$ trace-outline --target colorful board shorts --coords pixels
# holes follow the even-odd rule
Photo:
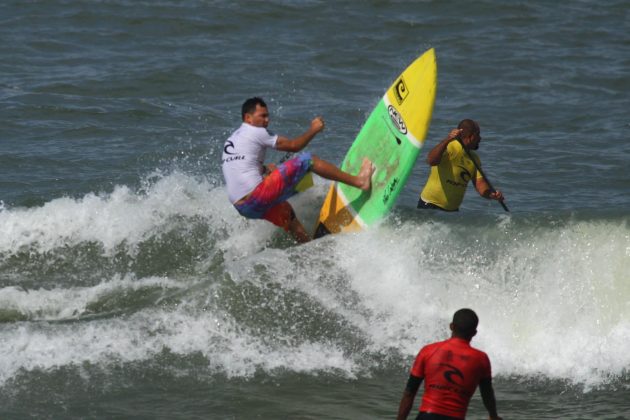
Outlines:
[[[249,194],[245,200],[234,205],[238,212],[244,217],[256,219],[264,219],[286,230],[290,229],[289,224],[295,217],[293,210],[287,200],[298,192],[294,188],[309,171],[313,165],[311,153],[305,152],[277,166],[277,168],[264,178],[262,182]]]

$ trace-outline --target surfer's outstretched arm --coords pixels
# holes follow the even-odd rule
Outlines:
[[[323,118],[319,116],[312,120],[310,128],[303,134],[293,139],[288,138],[283,136],[279,136],[274,147],[277,150],[288,152],[298,152],[305,148],[316,135],[324,129],[325,125]]]

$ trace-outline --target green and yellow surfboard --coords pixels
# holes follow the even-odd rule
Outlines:
[[[398,76],[371,113],[356,138],[341,165],[341,169],[352,174],[358,173],[365,156],[377,167],[372,179],[372,189],[368,193],[336,181],[332,184],[322,206],[314,235],[315,239],[330,233],[358,231],[370,226],[384,217],[390,211],[403,188],[420,152],[429,128],[436,94],[437,76],[436,58],[434,49],[429,49],[412,63]]]

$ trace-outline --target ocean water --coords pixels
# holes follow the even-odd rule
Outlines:
[[[11,0],[3,3],[0,19],[0,409],[0,418],[331,419],[394,418],[414,355],[423,344],[448,337],[448,323],[455,309],[471,306],[480,316],[479,332],[472,344],[490,354],[500,415],[507,419],[629,419],[630,413],[630,180],[627,169],[630,161],[630,3],[626,1],[359,1],[288,0],[254,1]],[[323,115],[328,126],[307,149],[339,165],[363,122],[388,85],[414,58],[433,46],[438,60],[438,92],[431,126],[422,154],[390,217],[369,231],[328,237],[300,246],[268,223],[242,219],[228,203],[219,163],[224,140],[240,123],[240,105],[247,96],[262,95],[270,106],[273,131],[290,136],[301,134],[315,115]],[[483,138],[479,152],[487,175],[504,194],[511,213],[469,190],[459,214],[444,214],[414,209],[428,172],[423,156],[464,117],[479,120]],[[291,201],[306,226],[313,226],[328,183],[318,178],[315,186]],[[470,404],[469,419],[488,418],[477,393]]]

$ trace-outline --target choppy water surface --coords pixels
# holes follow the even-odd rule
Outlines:
[[[500,413],[505,418],[629,418],[630,250],[628,155],[630,39],[627,1],[601,3],[385,1],[152,2],[67,0],[6,3],[0,20],[0,280],[0,418],[393,418],[411,362],[421,345],[446,337],[452,311],[465,306],[476,309],[482,322],[473,343],[491,356]],[[241,219],[227,201],[219,164],[222,141],[239,124],[241,103],[247,96],[262,95],[270,106],[275,132],[299,135],[315,115],[324,115],[328,126],[308,149],[338,164],[367,116],[395,75],[430,46],[437,50],[439,82],[435,111],[423,155],[462,118],[478,119],[482,130],[481,158],[488,176],[506,195],[511,214],[469,192],[459,214],[420,213],[414,206],[429,169],[420,159],[391,216],[371,231],[325,238],[299,247],[269,224]],[[311,227],[328,185],[318,178],[315,187],[293,200],[297,213]],[[478,395],[469,408],[469,418],[486,418]]]

